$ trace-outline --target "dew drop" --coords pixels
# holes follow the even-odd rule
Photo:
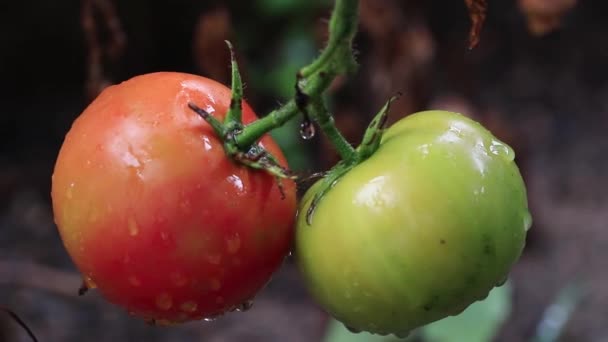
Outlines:
[[[72,199],[73,197],[73,189],[75,185],[75,184],[73,181],[69,186],[67,190],[66,191],[66,196],[68,199]]]
[[[528,231],[531,227],[533,223],[533,219],[532,216],[529,211],[526,211],[524,215],[523,222],[525,231]]]
[[[408,331],[406,332],[400,332],[393,334],[398,338],[403,339],[407,338],[410,334],[410,332]]]
[[[154,324],[157,326],[166,327],[173,326],[177,325],[177,322],[165,319],[158,319],[154,321]]]
[[[128,220],[128,227],[129,235],[134,236],[138,235],[139,231],[139,228],[136,221],[134,217],[130,216]]]
[[[254,304],[253,300],[247,300],[236,307],[236,311],[240,312],[244,312],[247,311],[252,308],[253,304]]]
[[[185,312],[190,313],[192,313],[196,311],[198,306],[196,302],[192,301],[186,301],[180,305],[180,309]]]
[[[226,239],[227,249],[230,254],[234,254],[239,250],[241,242],[240,243],[240,239],[238,235],[235,236],[230,238]]]
[[[97,288],[97,286],[95,282],[94,282],[90,276],[85,276],[83,280],[84,280],[84,284],[86,285],[87,289],[93,289]]]
[[[309,120],[304,120],[300,125],[300,135],[304,140],[308,140],[312,139],[315,135],[316,134],[316,130],[313,123]]]
[[[343,325],[347,328],[346,329],[352,333],[357,334],[362,332],[362,330],[357,328],[351,327],[353,326]]]
[[[135,276],[129,276],[128,280],[131,285],[135,287],[137,287],[141,286],[141,281]]]
[[[170,295],[166,293],[161,293],[156,299],[156,304],[159,309],[164,310],[169,310],[173,305],[172,299]]]
[[[493,140],[489,148],[491,153],[498,156],[502,157],[506,160],[509,161],[513,161],[515,157],[515,154],[513,150],[507,145],[503,143],[496,140]]]

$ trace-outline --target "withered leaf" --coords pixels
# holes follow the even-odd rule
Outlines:
[[[473,49],[478,45],[480,38],[480,33],[486,16],[487,4],[486,0],[464,0],[468,8],[472,24],[469,34],[469,49]]]

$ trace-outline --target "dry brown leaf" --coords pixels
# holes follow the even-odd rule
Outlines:
[[[466,5],[467,5],[472,23],[469,35],[469,49],[475,48],[478,44],[480,40],[480,34],[486,15],[487,5],[486,0],[465,0]]]
[[[203,13],[199,18],[195,31],[194,37],[193,46],[196,63],[200,72],[206,76],[227,84],[230,79],[230,70],[229,66],[230,60],[230,52],[224,40],[229,40],[232,34],[230,13],[227,8],[222,6],[208,12]]]
[[[519,0],[518,3],[520,9],[527,19],[528,30],[535,36],[540,36],[545,35],[555,30],[561,26],[562,20],[565,14],[573,8],[574,8],[577,2],[576,0]]]
[[[113,4],[111,0],[83,0],[81,10],[81,24],[83,29],[88,50],[88,59],[86,87],[86,93],[89,99],[93,99],[108,86],[112,83],[108,78],[105,71],[105,65],[108,61],[115,62],[122,56],[126,46],[126,36]],[[108,31],[109,35],[106,41],[102,41],[100,31]],[[98,23],[95,15],[96,13],[100,14]]]

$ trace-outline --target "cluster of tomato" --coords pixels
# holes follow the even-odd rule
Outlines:
[[[211,79],[179,73],[156,73],[140,76],[106,89],[75,121],[59,153],[52,181],[52,196],[55,219],[66,248],[90,288],[98,288],[105,298],[138,316],[159,323],[175,323],[216,317],[226,312],[247,308],[258,291],[266,284],[293,247],[297,262],[312,296],[331,314],[351,328],[384,334],[405,334],[413,328],[460,312],[505,280],[509,270],[521,253],[530,223],[524,183],[514,162],[514,152],[477,123],[458,114],[441,111],[420,112],[399,121],[385,132],[380,147],[371,157],[348,172],[322,198],[309,221],[305,216],[319,185],[313,185],[298,204],[295,182],[237,164],[224,153],[223,143],[210,126],[187,106],[192,102],[220,120],[230,107],[231,90]],[[266,134],[259,143],[286,168],[285,159],[276,143]],[[243,123],[249,123],[257,119],[251,108],[243,102]]]

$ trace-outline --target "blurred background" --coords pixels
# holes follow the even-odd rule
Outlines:
[[[518,163],[527,183],[534,222],[523,257],[515,267],[506,286],[496,289],[486,301],[476,304],[460,316],[444,320],[414,333],[410,340],[443,342],[510,341],[608,341],[608,27],[608,1],[544,0],[490,1],[478,48],[467,50],[470,21],[464,1],[361,0],[360,31],[355,42],[360,69],[357,74],[336,80],[331,88],[330,106],[338,124],[350,141],[356,143],[372,115],[397,91],[405,94],[392,106],[391,121],[426,108],[456,110],[480,121],[515,149]],[[67,0],[61,1],[21,0],[0,3],[0,306],[11,307],[28,323],[41,341],[366,341],[387,341],[395,339],[350,333],[327,317],[307,294],[290,259],[247,312],[230,314],[213,322],[198,322],[170,328],[151,327],[102,300],[94,291],[81,298],[76,295],[81,280],[62,245],[53,222],[50,200],[50,182],[54,161],[70,124],[104,87],[139,74],[161,70],[197,73],[229,84],[229,55],[223,40],[233,41],[246,85],[246,97],[261,116],[292,95],[296,70],[316,57],[327,36],[326,26],[332,3],[326,0],[272,0],[236,1]],[[338,158],[322,137],[304,142],[298,136],[298,118],[274,133],[297,171],[310,172],[328,169]],[[0,315],[0,341],[29,341],[25,333],[6,315]]]

